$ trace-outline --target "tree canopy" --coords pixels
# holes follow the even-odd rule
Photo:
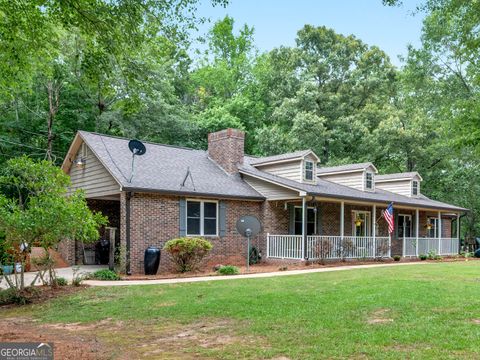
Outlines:
[[[384,51],[373,44],[367,44],[354,35],[341,34],[324,26],[305,25],[297,32],[295,45],[279,47],[267,52],[259,52],[255,45],[255,29],[228,16],[213,22],[198,51],[191,31],[205,20],[196,15],[197,0],[38,1],[28,2],[0,0],[0,163],[23,154],[60,163],[76,131],[80,129],[197,148],[206,148],[206,134],[229,126],[246,130],[246,151],[253,155],[268,155],[311,147],[320,157],[323,166],[372,160],[382,172],[419,171],[425,180],[422,193],[472,209],[467,218],[465,231],[472,237],[480,231],[477,177],[480,171],[480,86],[478,29],[480,25],[480,3],[476,1],[448,0],[424,0],[416,10],[425,14],[420,47],[410,47],[401,67],[394,66]],[[226,6],[227,0],[212,0],[214,6]],[[398,5],[401,1],[384,1],[385,6]]]

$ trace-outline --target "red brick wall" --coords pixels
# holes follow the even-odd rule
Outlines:
[[[286,209],[284,201],[265,201],[262,205],[262,214],[263,218],[262,220],[264,233],[279,234],[289,234],[289,211]]]
[[[227,173],[232,174],[236,173],[238,169],[237,165],[243,163],[244,155],[244,144],[245,134],[243,131],[229,128],[229,129],[222,130],[208,135],[208,153],[211,158],[224,169]]]
[[[180,197],[155,194],[135,193],[131,200],[131,272],[139,274],[143,273],[144,258],[144,251],[150,245],[162,248],[166,241],[179,237],[179,203]],[[213,265],[217,263],[241,265],[246,261],[247,240],[236,232],[236,220],[243,215],[253,215],[262,220],[262,202],[226,200],[226,237],[206,237],[213,245],[213,249],[203,264]],[[174,265],[168,255],[162,250],[160,272],[174,270]],[[262,234],[252,240],[252,244],[265,254],[265,238]],[[126,245],[126,233],[125,224],[121,225],[121,244]],[[125,195],[123,194],[121,210],[123,219],[125,212]]]
[[[258,202],[247,201],[225,200],[227,220],[226,228],[227,232],[225,237],[208,238],[212,243],[214,247],[204,264],[210,266],[217,263],[242,265],[245,261],[246,251],[246,240],[235,231],[237,218],[243,215],[253,215],[259,218],[263,225],[263,232],[252,240],[252,245],[257,247],[266,256],[266,233],[277,234],[288,234],[289,228],[289,213],[284,201]],[[133,273],[143,273],[143,258],[145,249],[151,245],[163,248],[164,243],[171,239],[179,237],[179,203],[180,197],[155,194],[135,193],[131,200],[131,269]],[[126,231],[125,222],[119,219],[125,219],[125,193],[121,193],[121,202],[89,200],[89,205],[93,210],[100,211],[109,217],[110,225],[120,228],[121,246],[126,247]],[[340,203],[323,202],[321,206],[321,219],[322,235],[340,235]],[[70,242],[62,242],[59,248],[63,256],[70,264],[74,263],[76,249],[77,261],[82,259],[81,247]],[[372,211],[373,207],[345,204],[345,236],[350,236],[352,232],[352,210]],[[381,211],[385,208],[377,207],[377,217],[378,221],[377,232],[378,236],[388,236],[386,221],[381,216]],[[425,236],[426,231],[425,227],[427,216],[435,217],[437,213],[420,211],[420,236]],[[160,271],[173,270],[173,264],[167,254],[162,252]],[[443,218],[443,226],[442,237],[451,237],[451,218]],[[392,240],[392,252],[401,254],[401,241],[394,238]],[[402,213],[411,213],[414,220],[415,212],[406,210],[396,210]]]
[[[419,237],[426,237],[428,232],[426,226],[428,218],[438,218],[438,212],[432,212],[420,211],[419,214],[420,221],[419,222]],[[442,237],[447,238],[452,237],[452,228],[451,230],[452,223],[452,219],[448,217],[442,217]],[[415,228],[413,232],[415,234]]]

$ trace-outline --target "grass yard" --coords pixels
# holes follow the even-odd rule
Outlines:
[[[68,341],[68,336],[77,337],[100,344],[92,358],[143,358],[285,359],[353,358],[358,359],[403,359],[407,358],[436,359],[468,359],[479,358],[480,318],[480,262],[470,261],[322,273],[272,278],[169,285],[159,285],[104,288],[89,288],[73,295],[56,299],[44,304],[1,311],[4,323],[15,320],[20,328],[23,321],[36,320],[35,331],[42,332],[48,341]]]

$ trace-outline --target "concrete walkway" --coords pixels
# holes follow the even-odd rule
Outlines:
[[[96,271],[102,269],[109,267],[105,265],[79,265],[79,274],[85,274],[92,273]],[[57,277],[61,277],[65,278],[69,282],[71,282],[73,278],[73,267],[67,267],[65,268],[59,268],[55,269],[56,271]],[[27,272],[24,274],[25,284],[29,285],[34,279],[37,273],[38,272]],[[8,288],[8,286],[4,279],[0,283],[0,288]],[[37,279],[36,285],[41,285],[41,280]],[[9,275],[12,279],[13,279],[13,275]]]
[[[315,273],[329,272],[362,269],[392,267],[430,264],[427,262],[412,262],[410,263],[390,263],[380,264],[358,265],[332,267],[300,270],[280,271],[264,273],[245,274],[241,275],[219,276],[207,276],[201,277],[181,278],[146,280],[133,280],[107,281],[89,280],[84,282],[84,284],[95,286],[122,286],[145,285],[158,285],[169,284],[188,283],[212,281],[249,279],[260,278],[265,278],[282,276],[299,275]]]

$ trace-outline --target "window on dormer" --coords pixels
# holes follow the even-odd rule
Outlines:
[[[372,190],[373,188],[373,174],[368,172],[366,174],[366,181],[365,183],[366,189]]]
[[[305,161],[305,165],[304,178],[306,180],[312,181],[313,180],[314,172],[314,163],[311,161]]]
[[[412,184],[412,195],[418,195],[418,181],[413,181]]]

